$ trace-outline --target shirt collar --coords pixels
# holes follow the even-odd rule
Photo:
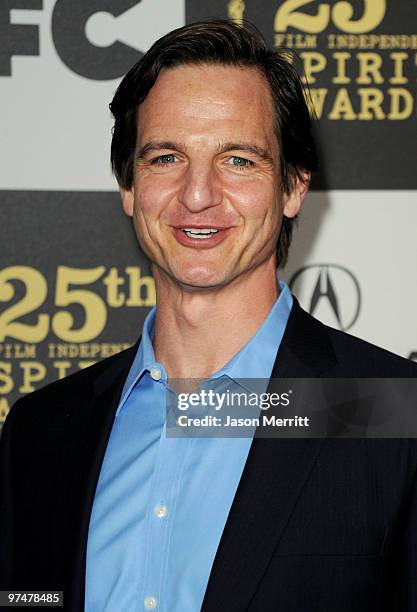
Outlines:
[[[156,360],[153,348],[152,342],[154,331],[156,311],[155,305],[149,312],[146,317],[143,325],[142,334],[138,349],[128,374],[122,393],[116,415],[117,416],[125,403],[133,388],[140,379],[144,373],[153,369],[159,369],[162,375],[160,381],[165,384],[167,378],[167,374],[164,368]]]
[[[292,306],[293,300],[291,293],[285,282],[279,280],[280,294],[263,323],[256,333],[225,366],[216,372],[211,378],[217,378],[226,375],[235,380],[248,378],[248,371],[250,371],[250,378],[269,379],[272,371],[278,349],[283,336]]]
[[[282,339],[292,306],[293,300],[290,290],[284,281],[279,280],[280,294],[263,323],[256,333],[225,366],[213,374],[209,379],[216,379],[226,376],[234,380],[239,379],[241,386],[247,386],[244,382],[253,379],[269,379],[272,371],[278,349]],[[135,357],[125,383],[116,415],[119,413],[132,389],[145,372],[156,368],[160,370],[162,375],[159,382],[166,383],[167,373],[161,364],[156,361],[152,343],[154,332],[156,312],[155,305],[147,315],[144,322],[141,340]]]

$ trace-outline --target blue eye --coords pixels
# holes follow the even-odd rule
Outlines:
[[[233,156],[230,158],[232,166],[239,168],[245,168],[249,167],[254,164],[253,163],[253,162],[245,158],[244,158],[237,156]]]
[[[159,156],[152,161],[153,162],[151,163],[164,165],[169,164],[175,162],[176,158],[177,157],[173,154],[166,154]]]

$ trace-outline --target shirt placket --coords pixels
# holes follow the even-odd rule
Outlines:
[[[176,504],[181,499],[181,484],[189,441],[185,439],[166,438],[166,425],[164,425],[161,435],[157,453],[146,515],[144,578],[143,582],[142,595],[139,599],[138,611],[153,610],[168,612],[166,597],[167,570],[170,552],[171,533],[175,523]],[[158,384],[159,401],[165,403],[165,386],[162,382]]]

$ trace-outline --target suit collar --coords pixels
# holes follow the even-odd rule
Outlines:
[[[132,364],[138,349],[140,341],[140,338],[133,346],[103,363],[105,364],[101,372],[92,382],[94,395],[99,396],[109,388],[113,384],[120,374],[122,372],[126,374],[126,378]]]
[[[324,375],[336,365],[337,360],[326,327],[316,319],[302,309],[297,299],[293,296],[293,305],[284,336],[277,355],[271,377],[290,378],[299,378],[320,377]]]

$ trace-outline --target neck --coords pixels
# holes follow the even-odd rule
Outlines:
[[[163,276],[158,269],[154,271],[157,299],[157,306],[154,345],[156,359],[164,366],[170,378],[207,378],[222,367],[252,338],[263,323],[279,294],[279,287],[276,276],[275,262],[273,261],[224,287],[206,289],[184,288]]]

